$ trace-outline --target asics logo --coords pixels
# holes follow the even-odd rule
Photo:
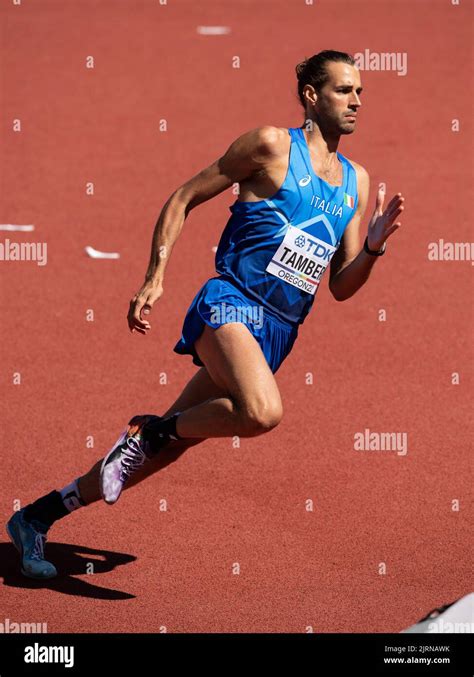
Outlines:
[[[308,185],[311,181],[311,179],[310,175],[306,175],[298,181],[299,185],[303,187]]]

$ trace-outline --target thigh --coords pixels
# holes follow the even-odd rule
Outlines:
[[[237,406],[247,407],[251,405],[258,408],[281,407],[281,399],[278,387],[273,374],[257,341],[249,330],[243,323],[236,322],[225,324],[216,329],[206,325],[202,334],[195,342],[195,349],[213,381],[226,392],[235,402]]]

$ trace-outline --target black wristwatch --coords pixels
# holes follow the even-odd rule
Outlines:
[[[368,236],[366,236],[363,247],[365,252],[370,255],[373,256],[381,256],[385,253],[386,247],[386,242],[385,242],[380,250],[376,251],[369,249],[368,244]]]

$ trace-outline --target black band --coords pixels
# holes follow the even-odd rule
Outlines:
[[[370,255],[373,256],[381,256],[385,253],[386,247],[386,243],[385,241],[381,249],[377,251],[370,250],[368,246],[368,236],[366,236],[363,247],[365,252]]]

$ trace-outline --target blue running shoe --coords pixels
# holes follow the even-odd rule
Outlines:
[[[27,577],[37,579],[49,579],[57,576],[57,571],[54,565],[44,559],[44,546],[46,539],[45,527],[35,520],[28,522],[24,517],[24,508],[14,514],[8,522],[6,528],[8,534],[12,542],[19,552],[21,557],[21,573]]]

